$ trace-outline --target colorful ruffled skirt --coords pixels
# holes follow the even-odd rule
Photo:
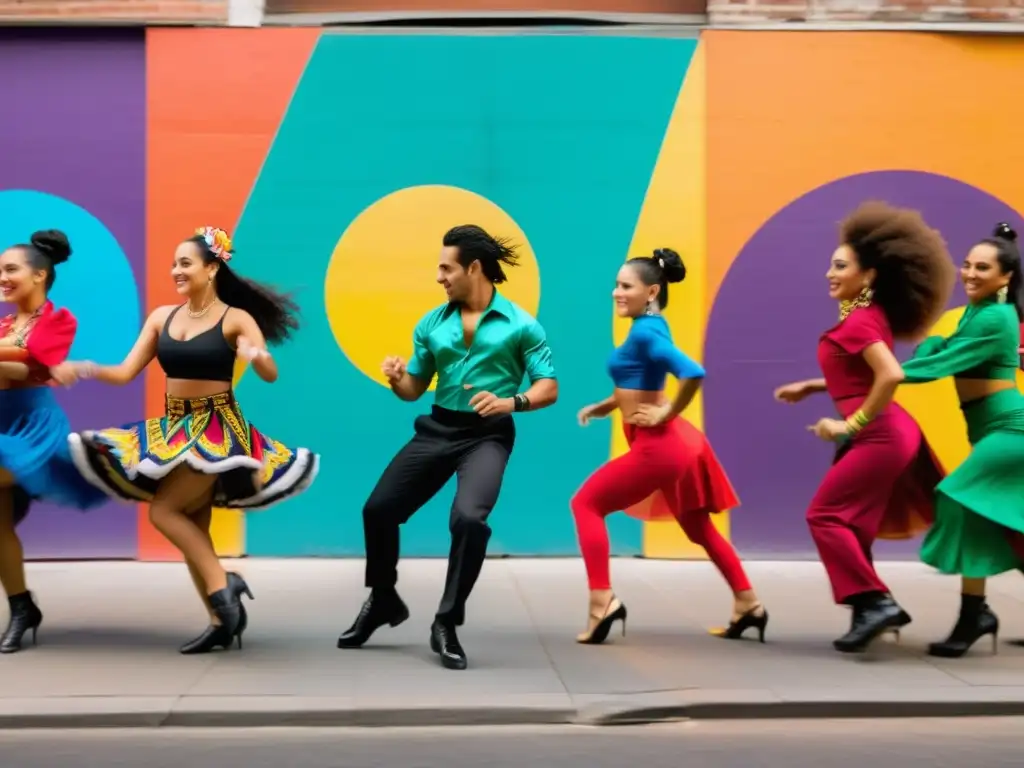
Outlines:
[[[1024,531],[1024,396],[1014,387],[962,405],[962,409],[972,450],[966,459],[938,485],[936,496],[936,521],[922,543],[921,559],[945,574],[958,574],[968,578],[986,578],[1020,568],[1023,563],[1011,542]]]
[[[201,474],[217,476],[213,498],[213,506],[238,509],[259,509],[268,507],[309,487],[318,472],[319,456],[304,448],[291,448],[261,433],[246,420],[231,391],[211,396],[187,399],[166,396],[166,416],[118,427],[69,434],[68,442],[74,462],[82,476],[109,496],[126,501],[151,501],[161,481],[178,467],[184,465]]]
[[[107,500],[106,495],[86,482],[76,469],[69,452],[66,440],[70,425],[51,388],[45,386],[31,388],[0,390],[0,467],[10,473],[14,480],[14,517],[16,524],[25,517],[33,500],[43,500],[84,510],[97,506]]]

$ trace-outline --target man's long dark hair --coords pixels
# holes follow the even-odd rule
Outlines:
[[[480,227],[475,225],[460,225],[451,229],[444,235],[443,242],[444,247],[458,247],[458,261],[463,268],[467,268],[475,261],[479,261],[484,275],[493,284],[505,283],[507,278],[501,264],[513,267],[518,266],[519,258],[516,246],[512,245],[510,240],[492,236]]]

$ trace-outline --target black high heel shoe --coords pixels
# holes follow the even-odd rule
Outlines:
[[[622,636],[625,637],[626,631],[627,609],[623,603],[613,596],[606,607],[604,613],[599,619],[596,625],[590,630],[577,636],[577,642],[581,644],[602,644],[607,638],[613,625],[617,621],[622,621]],[[599,618],[592,614],[590,618]]]
[[[759,643],[765,643],[765,633],[769,618],[768,612],[761,603],[757,604],[736,619],[732,620],[726,628],[717,630],[712,630],[711,634],[726,639],[741,639],[746,630],[753,628],[757,630]]]
[[[227,575],[228,587],[210,595],[210,602],[215,614],[221,623],[217,625],[211,624],[198,636],[182,645],[178,650],[185,655],[209,653],[218,648],[229,650],[233,643],[237,642],[238,649],[242,650],[242,635],[248,624],[247,612],[241,601],[241,594],[254,599],[251,591],[242,577],[236,573],[230,571]]]
[[[21,650],[23,637],[28,631],[32,631],[32,641],[34,646],[37,641],[37,632],[43,618],[42,612],[34,602],[30,592],[25,592],[20,594],[9,597],[10,617],[8,627],[0,637],[0,654],[10,654]]]
[[[998,645],[999,619],[985,602],[983,597],[967,595],[962,595],[961,611],[956,624],[946,641],[929,644],[928,655],[944,658],[961,658],[980,638],[991,634],[993,655],[997,653]]]

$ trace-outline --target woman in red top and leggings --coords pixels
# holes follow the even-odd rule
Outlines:
[[[956,273],[941,236],[914,211],[894,208],[882,203],[864,203],[841,224],[840,245],[833,254],[827,276],[831,297],[840,301],[840,322],[820,336],[818,359],[824,378],[795,383],[777,389],[776,399],[793,404],[816,392],[827,391],[843,419],[823,418],[810,428],[819,438],[839,443],[837,453],[806,514],[810,530],[832,585],[835,602],[853,607],[852,628],[832,645],[841,652],[861,651],[880,634],[907,625],[911,617],[895,602],[873,566],[871,548],[876,538],[909,538],[923,531],[933,519],[932,494],[943,473],[914,419],[891,400],[904,374],[893,352],[894,339],[917,339],[941,316],[952,289]]]

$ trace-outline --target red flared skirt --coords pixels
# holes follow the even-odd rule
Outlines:
[[[657,439],[666,443],[661,450],[671,451],[671,455],[679,459],[679,474],[673,485],[678,505],[671,505],[662,491],[657,491],[641,502],[626,509],[628,516],[647,521],[675,520],[685,514],[698,512],[715,513],[735,508],[741,504],[736,493],[705,435],[684,418],[680,417],[673,420],[657,435]],[[640,436],[649,441],[655,431],[628,424],[623,424],[625,437],[631,447]]]

